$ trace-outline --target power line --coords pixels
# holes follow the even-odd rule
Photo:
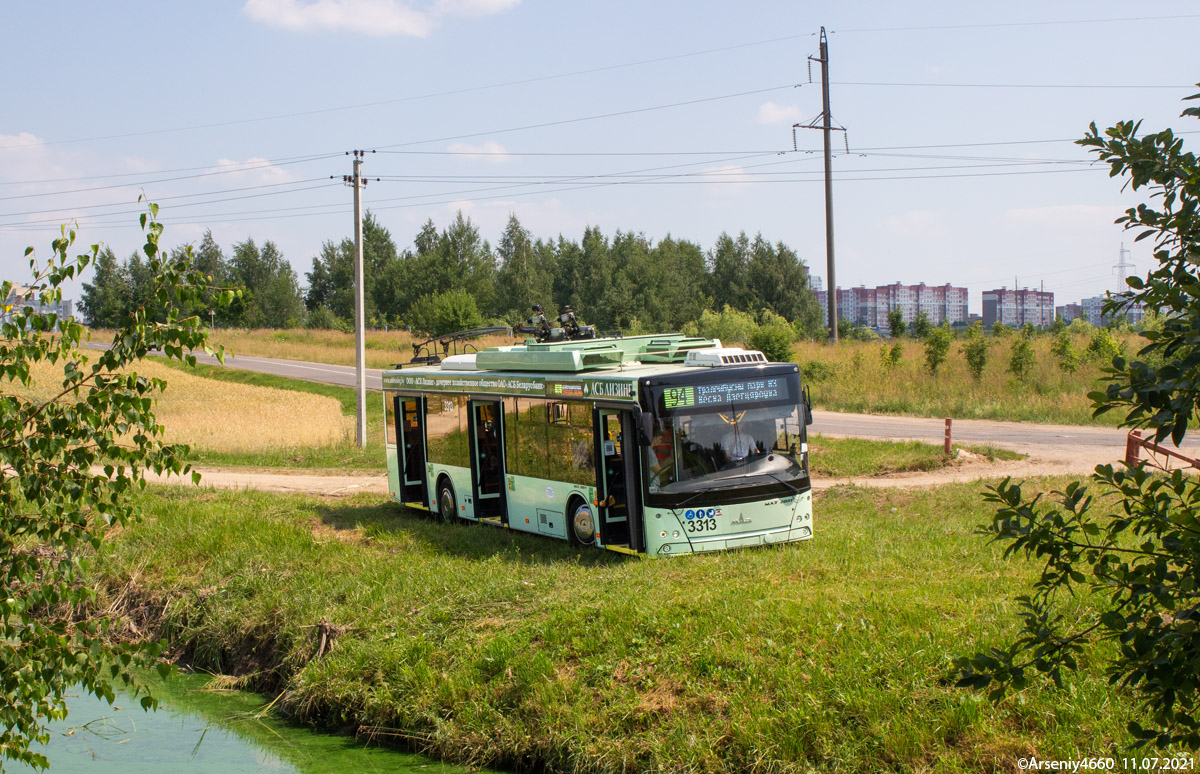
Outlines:
[[[150,172],[115,173],[65,178],[50,178],[34,181],[0,181],[0,185],[35,185],[59,182],[75,182],[104,179],[143,176],[149,174],[170,174],[203,170],[213,170],[213,165],[209,165],[161,170]],[[277,159],[264,159],[266,165],[280,166],[343,156],[341,152],[335,153],[315,154]],[[257,169],[264,162],[254,161],[237,163],[210,173],[214,175]],[[245,166],[252,164],[256,166]]]
[[[832,82],[832,85],[846,86],[893,87],[972,88],[981,89],[1000,88],[1031,89],[1134,89],[1140,90],[1157,89],[1187,89],[1194,88],[1194,84],[1184,85],[1140,85],[1118,84],[1058,84],[974,83],[896,82]]]
[[[303,180],[240,187],[200,193],[184,194],[169,196],[155,197],[155,203],[172,200],[244,191],[295,185],[323,180],[328,178],[311,178]],[[62,207],[44,210],[8,213],[0,213],[0,217],[11,217],[88,209],[125,206],[124,201],[104,204],[86,205]]]
[[[36,198],[135,187],[159,183],[202,178],[220,175],[274,168],[300,162],[282,162],[278,164],[269,163],[227,170],[223,169],[206,173],[179,176],[101,186],[61,191],[42,192],[9,196],[0,196],[0,201]],[[306,161],[328,159],[338,154],[331,154],[327,156],[315,157]]]
[[[2,146],[1,150],[129,138],[231,126],[260,122],[293,118],[451,96],[560,79],[675,60],[799,39],[814,36],[816,33],[803,33],[707,49],[561,73],[442,91],[337,107],[323,108],[257,117],[146,131],[14,145]]]
[[[911,26],[903,27],[853,28],[838,30],[832,30],[830,34],[845,33],[892,32],[901,32],[933,30],[1002,28],[1036,26],[1042,26],[1152,21],[1200,18],[1200,14],[1107,18],[1101,19],[1085,19],[995,23]]]
[[[487,135],[503,134],[519,131],[557,126],[668,109],[766,93],[785,89],[800,88],[800,84],[786,84],[765,88],[647,107],[525,125],[428,139],[389,144],[376,144],[371,147],[378,149],[390,149],[430,143],[472,138]]]
[[[247,195],[222,198],[199,202],[184,203],[171,205],[171,211],[187,207],[203,206],[209,204],[279,195],[290,194],[330,187],[334,184],[326,179],[322,184],[283,191],[273,191]],[[39,211],[39,213],[62,212],[70,212],[74,210],[121,206],[121,202],[112,204],[65,208],[54,210]],[[0,224],[0,228],[12,225],[56,224],[61,222],[61,218],[52,218],[38,221],[28,221],[23,224]],[[136,209],[118,212],[100,213],[101,216],[140,214],[145,209]],[[185,197],[162,197],[155,202],[172,199]],[[0,217],[13,217],[21,213],[14,214],[0,215]],[[208,194],[194,194],[188,196],[206,195]],[[167,211],[168,207],[162,210]]]

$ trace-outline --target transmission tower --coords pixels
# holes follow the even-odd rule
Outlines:
[[[1126,284],[1126,269],[1132,269],[1136,265],[1127,260],[1130,252],[1122,241],[1120,249],[1118,263],[1114,267],[1118,273],[1118,293],[1122,293],[1127,292],[1128,288]]]

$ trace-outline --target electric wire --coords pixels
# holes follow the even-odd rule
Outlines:
[[[475,86],[343,106],[316,109],[264,116],[170,128],[34,143],[0,146],[0,150],[35,147],[138,137],[224,127],[352,110],[458,95],[541,82],[634,67],[811,37],[817,33],[803,33],[756,41],[596,67],[561,73]]]
[[[378,143],[366,146],[378,150],[400,148],[430,143],[473,138],[488,135],[504,134],[519,131],[565,125],[608,118],[639,114],[754,95],[787,89],[799,88],[801,84],[785,84],[776,86],[653,106],[611,112],[505,128],[388,144]]]
[[[1054,20],[1042,21],[936,25],[897,27],[849,28],[838,30],[830,30],[828,34],[845,33],[900,32],[938,30],[1003,28],[1037,26],[1069,25],[1172,20],[1200,18],[1200,14],[1176,14],[1172,15],[1131,17],[1119,17],[1095,19]]]

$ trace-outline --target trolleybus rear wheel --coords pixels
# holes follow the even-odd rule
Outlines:
[[[568,533],[571,543],[578,546],[593,546],[596,541],[596,522],[594,514],[588,504],[582,500],[576,498],[569,506],[570,520],[568,526]]]
[[[452,484],[447,480],[443,480],[439,483],[438,490],[438,510],[437,514],[440,520],[445,523],[450,523],[454,521],[458,514],[458,508],[454,491]]]

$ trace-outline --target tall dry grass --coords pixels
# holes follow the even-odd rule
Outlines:
[[[1040,336],[1033,341],[1036,364],[1026,379],[1018,379],[1007,371],[1015,336],[989,338],[988,360],[980,380],[976,381],[967,369],[963,339],[956,339],[945,362],[935,376],[926,369],[924,342],[902,339],[903,357],[892,369],[882,362],[880,347],[891,348],[895,341],[822,343],[806,342],[795,345],[792,358],[800,364],[816,405],[827,410],[920,416],[991,419],[1066,424],[1099,424],[1115,426],[1121,415],[1114,411],[1094,419],[1087,393],[1099,388],[1102,364],[1094,360],[1084,360],[1074,374],[1064,370],[1051,350],[1054,337]],[[1133,353],[1145,342],[1131,333],[1117,338]],[[1074,338],[1075,347],[1085,351],[1090,339],[1081,335]]]
[[[134,370],[141,376],[164,379],[168,386],[156,399],[156,418],[164,427],[164,440],[173,443],[186,443],[199,450],[222,452],[255,452],[281,448],[320,447],[345,442],[353,434],[353,418],[343,415],[340,402],[336,398],[273,388],[217,381],[200,377],[153,361],[143,361]],[[9,382],[0,384],[0,393],[15,394],[37,400],[48,400],[62,390],[62,367],[42,363],[32,370],[33,383],[29,389]]]

